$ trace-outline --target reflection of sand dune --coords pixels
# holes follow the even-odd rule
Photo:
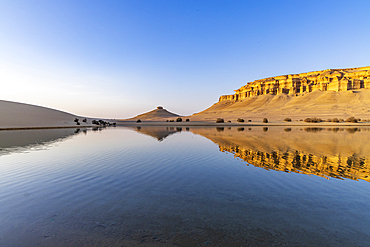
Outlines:
[[[288,128],[269,128],[255,127],[253,128],[226,128],[222,130],[214,128],[191,128],[192,132],[206,137],[219,145],[220,151],[224,151],[234,153],[236,157],[240,158],[252,165],[263,168],[289,172],[293,172],[316,175],[325,177],[346,178],[356,180],[360,179],[370,181],[370,147],[367,143],[370,137],[370,129],[356,128],[347,129],[341,128],[316,129]]]
[[[54,129],[32,130],[24,130],[4,131],[0,131],[0,155],[2,155],[15,152],[29,150],[27,149],[42,147],[46,145],[64,140],[76,134],[80,133],[80,129],[72,129],[69,128],[65,129]]]

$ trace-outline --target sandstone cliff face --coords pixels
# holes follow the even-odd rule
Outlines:
[[[370,66],[366,67],[343,69],[329,69],[325,70],[298,74],[294,74],[272,77],[253,81],[235,91],[235,94],[229,95],[224,95],[219,98],[219,102],[228,100],[235,101],[254,96],[270,94],[274,95],[285,94],[298,94],[306,92],[311,92],[317,89],[323,91],[327,91],[329,90],[338,92],[365,88],[370,89]]]

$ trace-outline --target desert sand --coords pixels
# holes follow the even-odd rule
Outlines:
[[[187,117],[192,121],[208,121],[213,122],[218,118],[224,118],[225,121],[230,121],[234,122],[239,118],[246,120],[250,119],[254,122],[261,122],[264,117],[270,121],[275,122],[283,122],[285,118],[291,118],[293,122],[305,119],[311,117],[318,117],[324,120],[335,118],[340,118],[345,119],[351,116],[363,119],[370,119],[370,89],[359,89],[357,90],[343,91],[341,92],[316,90],[312,92],[308,92],[300,94],[283,94],[275,95],[271,94],[249,97],[238,101],[227,100],[216,103],[209,108],[203,111]]]
[[[44,107],[26,104],[7,101],[0,100],[0,129],[11,129],[34,128],[46,128],[51,127],[55,128],[60,127],[78,127],[91,126],[91,120],[86,123],[82,122],[83,118],[69,113]],[[75,118],[80,118],[80,126],[76,126]]]

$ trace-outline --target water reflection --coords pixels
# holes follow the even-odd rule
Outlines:
[[[370,128],[332,128],[310,127],[303,128],[299,127],[252,127],[254,128],[236,127],[229,128],[221,127],[187,127],[186,129],[192,132],[203,136],[211,140],[218,145],[221,152],[228,152],[245,161],[249,164],[269,170],[274,170],[288,172],[300,173],[319,176],[327,178],[349,179],[370,181],[370,146],[366,144],[370,137]],[[147,127],[142,127],[135,129],[140,133],[145,134],[153,137],[160,141],[173,134],[181,131],[181,129],[170,127]]]
[[[249,164],[269,170],[275,170],[279,171],[301,173],[329,178],[337,178],[341,179],[346,178],[356,180],[360,179],[370,181],[370,147],[366,144],[370,137],[369,129],[365,128],[308,128],[291,130],[293,128],[278,128],[256,127],[254,130],[246,134],[241,134],[242,128],[237,128],[223,133],[217,132],[213,132],[208,128],[192,128],[193,132],[204,136],[211,140],[219,145],[220,151],[233,153],[236,157],[245,161]]]
[[[136,126],[130,130],[118,127],[109,129],[89,131],[69,129],[12,132],[7,143],[4,138],[8,132],[0,132],[4,147],[12,149],[34,147],[40,148],[54,144],[45,151],[0,156],[0,223],[0,246],[186,246],[367,246],[370,241],[369,231],[370,217],[368,206],[370,202],[369,183],[333,179],[329,180],[280,172],[270,172],[244,165],[245,162],[268,169],[313,174],[321,176],[358,179],[367,174],[369,148],[366,144],[370,134],[369,130],[324,129],[317,131],[308,131],[304,128],[291,127],[289,131],[269,126],[267,132],[261,127],[244,127],[244,131],[236,127],[224,127],[221,132],[215,127],[160,127]],[[235,159],[218,151],[218,146],[221,151],[235,153]],[[338,158],[344,161],[338,164]]]
[[[169,136],[178,132],[180,132],[184,129],[181,127],[175,127],[155,126],[143,126],[145,127],[139,126],[135,126],[137,127],[126,127],[133,130],[139,133],[147,135],[152,137],[158,140],[158,141],[162,141]],[[186,128],[186,131],[189,131],[189,128]]]
[[[45,149],[48,145],[69,139],[74,135],[81,134],[87,134],[87,129],[81,129],[67,128],[65,129],[50,129],[28,130],[18,130],[4,131],[0,131],[0,156],[16,152],[22,152],[30,150],[34,150]]]

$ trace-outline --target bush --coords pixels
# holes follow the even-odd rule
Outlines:
[[[248,122],[252,122],[252,120],[248,120]]]
[[[86,123],[87,123],[87,119],[85,117],[82,121]]]
[[[231,123],[231,121],[228,121],[226,122]]]
[[[80,121],[78,120],[80,119],[76,118],[75,117],[74,122],[78,123]]]
[[[264,118],[263,121],[263,123],[268,123],[268,119],[266,118]]]
[[[332,122],[332,119],[327,119],[326,122]]]
[[[169,122],[169,120],[166,120],[166,122]]]
[[[170,120],[169,122],[174,122],[174,120]]]
[[[312,118],[307,118],[303,121],[305,122],[310,123],[315,123],[322,122],[322,120],[323,119],[314,117]]]
[[[334,118],[333,117],[332,122],[338,123],[339,121],[339,119],[338,118]]]
[[[241,123],[244,122],[244,119],[239,118],[238,117],[237,122]]]
[[[354,117],[350,117],[346,119],[346,122],[357,123],[358,121],[359,120]]]
[[[184,121],[188,122],[191,120],[187,119]]]
[[[290,119],[292,118],[285,118],[284,121],[289,122],[293,121]]]
[[[182,122],[182,118],[180,117],[176,119],[176,122]]]
[[[140,123],[142,121],[139,119],[135,122]]]
[[[224,119],[222,118],[217,118],[216,121],[216,123],[224,123]]]

